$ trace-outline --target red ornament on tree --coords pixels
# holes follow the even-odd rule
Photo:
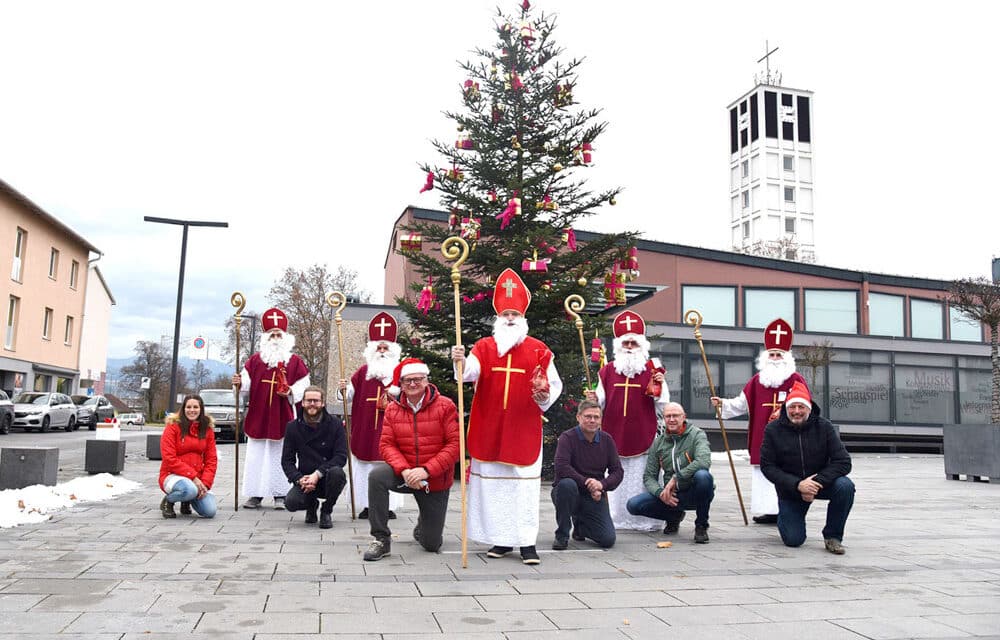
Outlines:
[[[429,171],[426,176],[425,184],[423,186],[418,193],[422,193],[433,189],[435,176],[434,173]]]

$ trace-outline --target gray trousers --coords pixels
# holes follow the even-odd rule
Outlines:
[[[403,481],[388,464],[381,464],[371,471],[368,480],[369,520],[371,536],[379,540],[390,540],[391,532],[388,526],[389,491],[412,494],[417,502],[419,512],[416,530],[419,531],[419,542],[426,551],[437,552],[443,544],[443,530],[445,522],[450,489],[426,493],[422,490],[414,490],[403,485]]]

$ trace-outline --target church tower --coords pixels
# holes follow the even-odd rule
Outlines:
[[[815,261],[814,196],[814,172],[812,91],[782,87],[781,74],[770,69],[770,58],[778,49],[768,50],[766,45],[766,53],[758,62],[765,62],[765,70],[755,76],[755,87],[728,105],[730,124],[731,227],[731,243],[734,251],[810,263]]]

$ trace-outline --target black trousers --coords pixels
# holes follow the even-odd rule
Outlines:
[[[426,493],[422,490],[414,490],[404,485],[401,477],[396,475],[388,463],[378,466],[370,472],[368,482],[369,521],[371,535],[378,540],[390,540],[391,532],[388,526],[389,491],[414,495],[419,511],[417,526],[420,531],[419,542],[426,551],[437,552],[443,544],[443,535],[450,489]]]
[[[345,487],[347,482],[346,475],[343,469],[339,467],[334,467],[323,476],[317,484],[316,489],[309,493],[304,492],[295,482],[285,498],[285,509],[290,512],[317,509],[319,499],[325,499],[321,509],[324,513],[331,513],[334,505]]]

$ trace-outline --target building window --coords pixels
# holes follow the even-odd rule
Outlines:
[[[785,172],[794,172],[794,156],[788,155],[783,155],[783,168]]]
[[[749,328],[764,328],[772,321],[777,318],[782,318],[789,322],[793,328],[796,326],[795,299],[798,290],[762,289],[744,288],[744,325]]]
[[[76,289],[78,284],[79,266],[79,261],[73,260],[71,264],[70,281],[70,288]]]
[[[953,307],[949,307],[950,325],[950,340],[981,342],[983,341],[983,334],[980,322],[968,316],[958,309]]]
[[[833,362],[829,365],[830,379],[830,418],[845,421],[878,422],[889,422],[891,405],[891,367],[887,364],[870,364],[870,353],[848,352],[838,356],[837,360],[848,358],[850,362]]]
[[[750,225],[749,221],[742,222],[743,238],[748,240],[750,236]]]
[[[749,208],[750,206],[750,195],[749,191],[742,191],[742,205],[744,209]]]
[[[701,313],[704,324],[719,326],[736,326],[736,287],[714,286],[696,286],[682,285],[682,316],[687,310],[694,309]]]
[[[858,330],[857,299],[857,292],[853,290],[846,291],[836,290],[807,290],[805,292],[805,331],[857,334]]]
[[[795,187],[784,187],[784,201],[787,203],[795,203]]]
[[[42,338],[46,340],[51,340],[51,333],[53,318],[53,310],[50,308],[45,308],[44,314],[43,325],[43,329]]]
[[[869,335],[904,337],[904,296],[891,295],[878,293],[870,293],[868,302],[869,314]]]
[[[58,271],[59,251],[52,247],[50,255],[49,274],[49,278],[56,279]]]
[[[743,160],[741,164],[741,168],[742,176],[745,179],[749,177],[749,164],[748,160]]]
[[[916,338],[935,339],[940,340],[944,338],[943,325],[943,308],[941,303],[928,300],[910,299],[911,337]]]
[[[64,344],[68,345],[72,345],[73,328],[74,320],[72,316],[67,316],[66,319],[64,337]]]
[[[785,218],[785,233],[795,234],[795,218]]]
[[[936,368],[913,366],[901,366],[897,363],[894,370],[895,378],[896,423],[914,423],[949,424],[955,422],[955,392],[954,369],[948,368]]]
[[[4,337],[4,348],[11,350],[15,348],[16,329],[19,309],[19,298],[15,296],[10,295]]]
[[[16,233],[14,251],[11,274],[11,279],[21,283],[22,271],[24,260],[24,256],[26,245],[27,233],[25,230],[18,227]]]

